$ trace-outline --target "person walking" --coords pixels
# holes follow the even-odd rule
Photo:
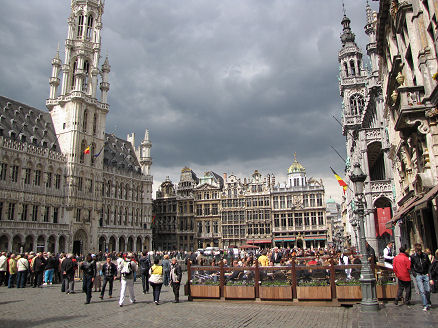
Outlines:
[[[70,294],[74,293],[74,279],[75,269],[74,264],[72,258],[73,255],[71,253],[67,254],[65,260],[64,258],[61,264],[61,271],[63,279],[64,290],[66,294]]]
[[[410,279],[411,262],[408,255],[405,247],[399,247],[399,255],[395,256],[392,262],[393,269],[396,276],[398,280],[398,286],[397,295],[394,303],[398,306],[398,303],[401,299],[403,295],[403,290],[405,290],[405,295],[404,302],[405,306],[410,304],[411,294],[411,277]]]
[[[2,252],[0,256],[0,287],[3,283],[6,286],[8,282],[6,280],[7,265],[7,261],[6,252]]]
[[[102,264],[98,261],[97,260],[96,256],[94,256],[93,259],[96,263],[96,275],[93,284],[94,292],[101,292],[101,288],[102,272]]]
[[[8,262],[9,270],[9,275],[8,288],[13,288],[16,281],[17,273],[17,267],[16,258],[15,254],[11,254],[10,258]]]
[[[43,286],[52,285],[55,268],[57,264],[55,257],[53,257],[52,253],[48,252],[47,255],[47,262],[45,267],[44,276],[44,282]]]
[[[162,261],[163,273],[163,282],[164,286],[169,286],[170,270],[171,269],[170,266],[169,255],[165,254]]]
[[[134,292],[134,272],[138,268],[136,262],[132,261],[133,255],[132,253],[128,253],[125,259],[119,264],[118,269],[120,273],[121,281],[121,286],[119,302],[119,306],[122,307],[124,302],[125,296],[126,288],[128,288],[129,295],[131,303],[136,303]]]
[[[431,292],[436,293],[438,292],[438,285],[437,287],[438,281],[438,249],[435,253],[435,255],[432,263],[429,270],[429,276],[431,288]]]
[[[96,274],[96,265],[93,259],[92,258],[91,254],[87,254],[85,261],[81,264],[80,268],[83,272],[84,285],[86,296],[86,302],[83,304],[89,304],[91,300],[92,296],[92,287]]]
[[[27,275],[30,267],[28,260],[24,255],[23,255],[18,258],[17,263],[17,268],[18,272],[17,277],[17,288],[25,288],[27,279]]]
[[[154,303],[159,306],[159,300],[161,288],[163,284],[163,267],[159,265],[159,260],[160,259],[156,258],[154,260],[154,264],[149,271],[150,276],[149,280],[151,286],[153,290],[153,295]]]
[[[109,293],[109,298],[112,298],[113,287],[113,283],[114,281],[117,277],[117,266],[111,261],[111,257],[108,256],[106,259],[106,263],[102,265],[103,284],[100,296],[98,298],[103,299],[107,283],[109,283],[109,288],[108,295]]]
[[[32,268],[35,274],[33,287],[41,287],[43,282],[43,274],[46,262],[46,261],[41,252],[39,252],[37,256],[34,259]]]
[[[175,298],[174,303],[179,303],[179,292],[182,276],[182,271],[180,266],[178,263],[176,258],[172,258],[171,264],[170,275],[170,280],[173,291]]]
[[[147,252],[143,251],[142,256],[139,261],[140,271],[142,282],[143,294],[145,294],[149,292],[149,270],[151,266],[150,260]]]
[[[422,252],[422,248],[421,244],[417,243],[414,245],[415,249],[415,253],[411,257],[411,267],[413,275],[417,283],[417,287],[420,293],[421,299],[422,297],[423,309],[424,311],[428,311],[431,306],[430,295],[430,281],[428,273],[431,264],[429,259],[427,255]]]

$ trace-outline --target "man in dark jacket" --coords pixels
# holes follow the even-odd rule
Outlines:
[[[72,258],[73,254],[67,254],[65,259],[62,261],[61,266],[61,271],[63,279],[64,291],[68,294],[74,293],[74,279],[75,267]]]
[[[368,261],[373,264],[374,264],[378,261],[377,260],[374,248],[372,248],[370,244],[366,241],[365,243],[366,249],[366,251],[368,255]]]
[[[85,304],[89,304],[91,300],[92,294],[92,287],[96,274],[96,264],[92,258],[91,254],[87,254],[85,261],[81,264],[80,268],[83,272],[84,285],[85,289],[86,296],[86,300]]]
[[[395,274],[398,279],[398,288],[397,295],[395,301],[396,306],[401,298],[405,289],[406,293],[404,304],[408,305],[410,303],[411,293],[411,277],[410,279],[411,262],[406,251],[406,247],[400,247],[399,251],[401,252],[398,255],[394,257],[393,262],[393,269]]]
[[[175,300],[174,303],[179,303],[179,292],[182,276],[182,272],[181,268],[178,263],[176,258],[172,258],[170,269],[170,280],[173,291],[175,296]]]
[[[103,299],[105,290],[107,283],[109,283],[109,298],[112,298],[113,285],[113,281],[116,279],[117,275],[117,266],[113,263],[112,262],[110,257],[108,256],[106,260],[106,262],[102,267],[102,271],[104,279],[102,288],[100,297],[98,298]]]
[[[411,257],[411,265],[412,273],[416,280],[418,289],[419,290],[423,305],[423,310],[426,311],[431,307],[430,294],[429,276],[428,274],[431,263],[427,255],[422,252],[422,248],[421,244],[417,243],[414,245],[415,249],[415,253]]]
[[[149,292],[149,281],[148,283],[149,277],[149,270],[151,266],[151,263],[147,252],[145,250],[143,253],[142,251],[142,256],[139,261],[140,271],[142,282],[143,294],[145,294]]]
[[[34,260],[33,265],[33,271],[35,274],[34,284],[33,287],[41,287],[43,282],[43,274],[45,267],[46,263],[46,259],[44,258],[42,253],[40,252]]]

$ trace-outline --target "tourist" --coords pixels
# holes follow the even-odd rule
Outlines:
[[[32,265],[31,267],[34,273],[35,274],[33,287],[41,287],[43,282],[43,275],[46,262],[46,261],[41,252],[39,252],[35,258],[34,257]]]
[[[18,272],[17,277],[17,288],[25,288],[27,279],[27,274],[29,270],[30,266],[30,265],[27,258],[23,255],[24,256],[20,256],[17,260],[17,268]]]
[[[145,294],[149,292],[149,270],[151,266],[150,260],[148,254],[144,251],[142,254],[142,256],[139,261],[140,271],[142,282],[143,294]]]
[[[173,291],[175,298],[174,303],[179,303],[179,292],[182,276],[182,271],[180,266],[178,263],[176,258],[172,258],[170,274],[170,280]]]
[[[83,290],[86,294],[86,300],[84,304],[89,304],[91,300],[92,296],[92,285],[94,281],[96,274],[96,265],[93,259],[92,258],[91,254],[87,254],[85,261],[81,264],[80,268],[83,272],[83,278],[84,284],[83,286],[84,290]]]
[[[153,290],[153,295],[154,303],[159,306],[159,300],[161,288],[163,284],[163,267],[159,265],[159,261],[157,257],[155,260],[154,258],[154,264],[151,268],[149,272],[150,276],[149,281],[151,286]]]
[[[400,247],[398,256],[394,257],[392,265],[394,272],[398,280],[398,289],[396,298],[394,303],[398,306],[398,303],[401,299],[403,295],[403,290],[405,290],[405,294],[404,303],[406,305],[410,304],[411,294],[411,277],[410,279],[411,262],[408,255],[405,247]]]
[[[266,256],[267,252],[266,250],[263,250],[262,254],[258,259],[259,264],[264,267],[269,266],[269,258]]]
[[[389,242],[383,251],[384,262],[384,266],[388,268],[393,268],[393,258],[394,260],[393,252],[393,243],[391,242]]]
[[[56,268],[57,263],[56,259],[52,256],[52,253],[48,252],[47,255],[47,260],[45,268],[44,277],[44,286],[51,285],[52,285],[53,278],[54,274],[55,266]]]
[[[428,311],[431,306],[430,295],[430,280],[428,275],[429,269],[431,264],[427,255],[422,252],[422,248],[421,244],[417,243],[414,245],[415,249],[415,253],[411,257],[411,264],[412,272],[416,280],[418,289],[421,297],[422,298],[423,308],[424,311]]]
[[[281,261],[282,255],[279,251],[278,247],[275,247],[274,250],[274,252],[271,257],[270,262],[274,263],[272,264],[275,265],[279,265],[280,261]]]
[[[120,273],[121,281],[121,285],[119,302],[119,306],[122,308],[125,297],[126,288],[128,288],[129,295],[131,303],[136,303],[134,292],[134,273],[137,269],[137,265],[132,259],[133,255],[132,253],[128,253],[123,261],[118,266],[118,270]]]
[[[431,288],[431,290],[433,293],[437,293],[438,291],[438,249],[435,253],[434,259],[430,267],[429,272],[429,276]]]
[[[3,283],[6,286],[8,282],[6,280],[7,265],[7,261],[6,252],[1,252],[0,259],[0,287]]]
[[[96,256],[92,256],[96,263],[96,275],[93,284],[94,292],[101,292],[101,284],[102,268],[102,264],[98,261],[97,260]]]
[[[11,254],[11,255],[8,262],[9,271],[9,275],[8,288],[13,288],[16,281],[17,271],[17,267],[16,258],[15,254]]]
[[[61,265],[61,269],[63,280],[64,290],[66,294],[73,294],[74,292],[74,283],[75,265],[72,258],[74,254],[68,253],[70,254],[67,254],[65,259],[62,261]]]
[[[167,255],[164,255],[164,259],[162,260],[163,274],[163,282],[164,286],[169,286],[169,280],[171,267],[169,259],[169,255],[165,254]]]
[[[108,256],[106,259],[106,263],[102,266],[103,282],[101,293],[99,297],[101,299],[103,299],[107,283],[109,283],[109,298],[112,298],[113,287],[113,283],[114,281],[117,277],[117,266],[113,263],[112,262],[110,257]]]

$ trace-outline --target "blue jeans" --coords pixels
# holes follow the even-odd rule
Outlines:
[[[417,285],[420,295],[422,299],[423,306],[425,306],[429,304],[431,304],[430,299],[430,288],[429,279],[428,275],[423,275],[417,274],[415,278],[416,279]]]
[[[27,279],[27,270],[23,270],[25,271],[18,271],[17,278],[17,288],[25,288],[26,283]]]
[[[16,278],[17,274],[11,274],[9,275],[8,288],[13,288],[14,286],[15,281],[16,283]]]
[[[45,280],[44,278],[45,283],[52,283],[54,271],[54,269],[49,269],[45,271]]]

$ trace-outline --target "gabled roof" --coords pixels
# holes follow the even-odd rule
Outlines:
[[[0,96],[0,136],[14,140],[28,143],[42,148],[46,148],[60,152],[60,149],[51,117],[49,113],[24,104],[2,96]]]

